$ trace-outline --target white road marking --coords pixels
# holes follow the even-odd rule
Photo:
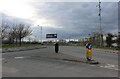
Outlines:
[[[95,65],[89,65],[92,66],[97,66]]]
[[[101,66],[99,67],[103,67],[105,66]]]
[[[13,57],[16,59],[21,59],[25,57],[23,57]]]
[[[102,66],[98,66],[100,67],[109,69],[118,70],[119,70],[117,65],[109,64]]]
[[[106,64],[110,67],[115,67],[115,65],[110,64]]]

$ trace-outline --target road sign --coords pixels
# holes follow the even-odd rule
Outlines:
[[[46,34],[46,38],[57,38],[57,34]]]

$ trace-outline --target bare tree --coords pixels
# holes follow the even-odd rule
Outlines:
[[[106,42],[108,47],[112,47],[111,46],[113,42],[112,38],[115,36],[111,33],[108,33],[106,38]]]
[[[18,36],[17,33],[17,29],[15,24],[13,24],[9,33],[9,41],[14,43],[16,40],[16,45],[17,43]]]
[[[100,42],[100,36],[99,32],[92,32],[90,38],[90,40],[94,45],[99,46]]]
[[[18,24],[17,23],[16,27],[13,28],[14,32],[13,30],[13,35],[15,35],[15,38],[19,40],[19,44],[21,45],[21,40],[25,37],[29,35],[31,35],[32,30],[31,32],[30,27],[30,25],[26,25],[22,23]]]
[[[117,43],[119,51],[120,49],[120,32],[118,32]]]
[[[8,32],[7,30],[8,30],[10,26],[9,23],[8,23],[4,21],[2,21],[1,29],[1,33],[0,33],[1,35],[1,39],[4,39],[6,36],[7,38]]]
[[[30,35],[32,31],[31,32],[30,25],[23,23],[19,23],[21,22],[14,23],[12,20],[11,22],[6,20],[2,20],[2,22],[0,30],[1,30],[0,34],[0,38],[3,40],[6,38],[9,43],[14,43],[16,41],[17,44],[18,40],[21,46],[21,40],[25,37]]]

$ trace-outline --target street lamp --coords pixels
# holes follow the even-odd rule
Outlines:
[[[42,25],[41,27],[41,44],[42,42]]]
[[[41,27],[41,44],[42,42],[42,25]],[[38,26],[39,28],[39,25]]]

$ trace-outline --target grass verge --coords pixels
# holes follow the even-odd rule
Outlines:
[[[21,45],[11,44],[4,44],[3,43],[2,48],[13,48],[26,47],[31,47],[38,46],[42,46],[39,44],[23,44],[20,46]]]

